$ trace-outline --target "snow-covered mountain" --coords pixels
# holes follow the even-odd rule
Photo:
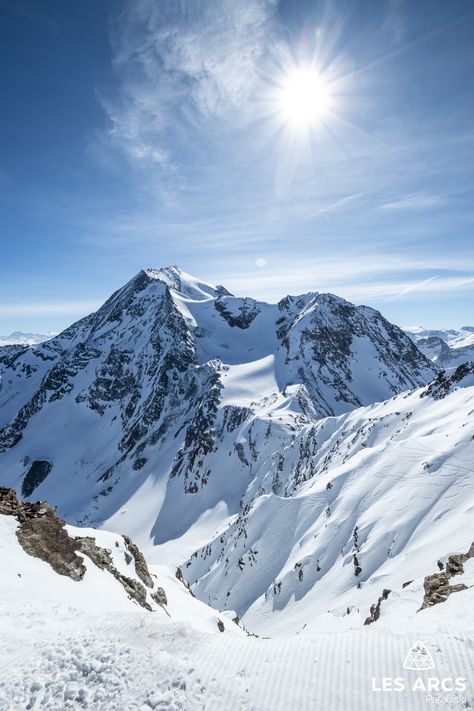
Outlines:
[[[369,307],[357,307],[331,294],[310,293],[269,304],[232,296],[224,287],[210,285],[173,268],[142,271],[95,312],[37,348],[11,347],[1,348],[0,467],[3,483],[13,486],[25,496],[39,496],[55,504],[69,522],[107,527],[136,537],[154,562],[172,562],[199,597],[220,609],[231,608],[258,630],[306,622],[306,603],[323,614],[329,604],[337,617],[350,607],[366,614],[389,559],[399,552],[406,558],[405,537],[400,539],[398,519],[381,521],[380,500],[391,501],[383,485],[397,480],[396,494],[409,501],[408,524],[422,536],[416,492],[421,484],[423,507],[440,495],[433,474],[440,467],[416,441],[426,442],[424,421],[437,421],[444,401],[420,397],[423,387],[436,376],[436,370],[403,332]],[[449,431],[443,429],[430,444],[431,455],[439,446],[442,462],[463,451],[461,446],[453,453]],[[456,411],[455,429],[471,405],[469,388],[463,388]],[[382,464],[391,474],[386,480],[378,474]],[[450,401],[442,422],[449,427]],[[426,568],[429,573],[433,557],[426,552]],[[414,485],[408,471],[416,472]]]
[[[70,520],[101,522],[115,514],[138,488],[159,481],[162,488],[152,512],[159,517],[153,535],[158,543],[185,530],[203,512],[223,500],[231,513],[237,513],[251,472],[253,458],[267,440],[271,447],[288,434],[325,416],[339,415],[427,382],[436,373],[434,368],[403,333],[371,308],[357,307],[335,296],[315,293],[286,298],[274,305],[231,296],[224,288],[211,286],[173,268],[142,271],[97,311],[37,348],[9,347],[0,350],[0,465],[8,480],[26,495],[34,493],[56,503]],[[255,452],[247,459],[240,429],[249,429],[248,439]],[[180,528],[177,532],[174,505],[180,504]],[[267,433],[260,447],[253,442]]]
[[[165,687],[141,701],[151,707],[203,708],[202,688],[206,687],[206,708],[244,708],[251,688],[254,709],[298,707],[300,701],[326,708],[381,708],[379,696],[368,697],[360,669],[342,671],[342,686],[331,671],[357,647],[362,658],[370,653],[380,674],[394,673],[399,655],[414,632],[441,650],[454,649],[445,629],[454,632],[459,648],[445,657],[467,665],[469,620],[474,608],[473,458],[474,364],[463,364],[451,373],[440,372],[405,333],[368,307],[355,306],[331,294],[308,293],[270,304],[233,296],[222,286],[211,286],[174,268],[142,271],[95,312],[38,347],[8,346],[0,348],[0,484],[13,487],[27,499],[47,499],[67,521],[70,536],[92,538],[109,550],[121,574],[129,577],[126,533],[140,548],[175,609],[171,628],[132,616],[117,577],[106,584],[114,591],[110,614],[97,613],[90,631],[94,639],[115,638],[107,652],[94,641],[90,653],[121,659],[129,635],[163,640],[165,660],[146,641],[132,647],[141,669],[172,666],[175,658],[193,659],[191,672],[178,662],[183,686]],[[10,565],[6,600],[15,595],[18,619],[32,587],[17,589],[14,570],[25,563],[10,524],[8,551],[16,560]],[[249,632],[274,636],[298,633],[294,641],[280,649],[277,642],[247,638],[235,624],[232,637],[221,634],[215,619],[233,620],[236,614]],[[79,583],[85,601],[71,605],[86,620],[98,591],[93,574]],[[296,680],[305,668],[333,694],[322,702],[317,682],[301,694]],[[275,663],[287,692],[276,692],[266,669]],[[416,709],[416,700],[404,695],[400,705],[382,708]],[[84,655],[81,649],[66,668],[73,677]],[[216,667],[229,669],[230,686],[214,675]],[[40,680],[48,678],[48,660],[37,661]],[[134,708],[128,687],[118,696],[125,707]],[[46,617],[70,603],[54,598]],[[32,693],[20,678],[18,695]],[[386,652],[395,631],[400,645]],[[58,698],[67,693],[67,684],[58,682]],[[78,635],[73,621],[67,620],[72,640]],[[351,698],[363,699],[363,705],[351,706]],[[111,670],[110,685],[120,684]],[[218,643],[199,636],[212,633]]]
[[[434,362],[437,366],[449,372],[451,372],[461,364],[474,360],[474,326],[464,326],[459,329],[435,330],[427,330],[419,326],[416,326],[405,329],[408,334],[427,358]]]
[[[46,334],[42,334],[27,332],[16,331],[7,336],[0,336],[0,346],[13,345],[37,345],[52,338],[57,334],[53,332]]]
[[[336,617],[341,627],[363,622],[385,587],[393,593],[386,607],[404,605],[413,615],[422,604],[425,577],[438,571],[438,561],[445,562],[453,551],[467,552],[473,542],[474,483],[472,479],[474,391],[474,366],[462,366],[451,378],[441,375],[431,385],[343,415],[305,426],[284,441],[273,455],[274,443],[261,447],[253,463],[254,476],[242,500],[242,510],[229,527],[193,554],[183,567],[185,577],[198,597],[217,607],[235,609],[249,628],[267,634],[304,630],[313,632],[334,626]],[[252,449],[246,444],[243,455],[251,460]],[[282,466],[271,467],[272,454]]]

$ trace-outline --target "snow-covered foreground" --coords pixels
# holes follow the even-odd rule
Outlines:
[[[349,711],[389,710],[406,711],[437,708],[441,703],[427,700],[428,693],[411,688],[418,676],[427,684],[428,675],[440,679],[470,675],[471,683],[474,660],[471,635],[455,628],[449,633],[424,633],[423,640],[436,659],[436,671],[422,674],[404,670],[403,663],[408,650],[416,639],[416,634],[395,634],[376,631],[327,634],[306,638],[242,639],[199,633],[181,624],[159,625],[155,620],[141,616],[115,617],[97,624],[62,630],[56,638],[23,646],[20,664],[10,658],[1,672],[8,680],[2,692],[10,699],[2,709],[94,709],[121,710],[141,709],[236,711],[243,709],[258,711],[285,711],[289,709]],[[461,694],[436,693],[429,696],[451,699],[441,707],[449,709],[473,708],[474,698],[469,684],[469,690]],[[407,688],[402,691],[378,691],[383,677],[405,679]],[[2,651],[8,650],[9,638],[2,642]]]
[[[192,711],[204,710],[215,711],[314,709],[367,711],[380,709],[407,711],[429,708],[465,709],[474,706],[474,587],[451,595],[445,603],[415,614],[409,606],[389,605],[376,625],[343,631],[292,634],[269,638],[249,637],[227,617],[192,597],[182,584],[160,567],[150,568],[167,591],[168,608],[147,612],[129,600],[116,580],[84,558],[88,570],[80,582],[56,574],[46,562],[27,555],[16,539],[17,523],[10,517],[0,516],[0,553],[3,573],[0,582],[0,607],[3,613],[0,641],[0,710],[9,711],[25,709],[118,711],[158,709]],[[403,665],[410,647],[420,639],[432,655],[434,668],[423,671],[406,670]],[[115,552],[118,535],[67,526],[69,536],[94,534],[99,544],[113,549],[115,561],[122,551]],[[455,580],[468,586],[474,584],[474,558],[465,563],[465,572]],[[381,690],[395,678],[406,688],[397,691]],[[224,633],[217,629],[217,620],[224,621]],[[428,693],[429,684],[438,688]]]

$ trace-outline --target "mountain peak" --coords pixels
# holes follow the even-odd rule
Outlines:
[[[163,277],[174,278],[178,277],[184,273],[177,265],[170,265],[166,267],[156,268],[145,268],[140,271],[144,272],[151,279],[161,280]]]
[[[183,298],[200,301],[212,298],[216,298],[221,295],[232,295],[223,287],[218,285],[214,285],[199,279],[186,272],[176,265],[172,265],[158,269],[152,268],[141,269],[140,274],[145,274],[149,279],[161,282],[174,292]]]

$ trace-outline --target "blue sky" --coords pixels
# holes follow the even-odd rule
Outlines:
[[[399,325],[454,326],[473,324],[474,266],[473,228],[474,142],[474,4],[468,0],[352,0],[327,2],[282,0],[135,0],[128,2],[100,0],[0,0],[0,71],[4,96],[0,116],[0,199],[2,247],[0,265],[0,334],[16,330],[59,330],[95,308],[142,267],[173,264],[239,294],[275,300],[287,293],[327,291],[376,307]],[[301,131],[282,119],[273,97],[290,68],[310,65],[320,73],[331,96],[331,109],[317,125]]]

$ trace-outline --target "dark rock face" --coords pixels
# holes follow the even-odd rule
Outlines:
[[[416,343],[418,348],[424,353],[429,353],[436,357],[436,362],[441,366],[444,361],[449,361],[451,350],[447,343],[442,338],[435,336],[419,339]]]
[[[22,483],[22,495],[25,497],[29,497],[41,482],[42,483],[51,471],[53,466],[51,462],[42,460],[34,460],[32,463]]]
[[[218,297],[214,303],[216,309],[224,319],[228,322],[231,327],[237,327],[241,329],[247,329],[259,313],[259,309],[256,302],[250,298],[240,299],[223,295]]]
[[[20,527],[17,531],[17,537],[25,552],[46,562],[60,575],[65,575],[76,581],[82,580],[86,571],[81,557],[76,554],[80,546],[74,539],[70,538],[64,526],[64,522],[46,502],[27,503],[17,499],[13,489],[0,488],[0,514],[15,516],[20,523]]]
[[[296,297],[287,296],[277,304],[281,316],[276,320],[277,336],[287,353],[286,365],[296,364],[298,381],[306,387],[318,417],[337,415],[332,401],[349,405],[345,410],[367,404],[357,381],[357,366],[366,359],[369,352],[373,363],[377,363],[377,371],[372,376],[378,387],[384,382],[384,399],[427,382],[436,374],[437,369],[417,348],[401,329],[387,321],[378,311],[364,306],[356,306],[334,295],[314,293]]]
[[[370,608],[370,615],[365,619],[364,625],[368,625],[378,620],[380,616],[381,605],[383,601],[387,599],[391,592],[392,591],[388,589],[384,589],[381,596],[378,598],[377,603],[373,604]]]
[[[428,576],[424,579],[424,588],[425,592],[423,602],[420,609],[424,609],[446,601],[451,594],[467,589],[465,584],[458,584],[451,585],[451,578],[464,572],[463,564],[469,559],[474,557],[474,541],[470,547],[469,551],[465,554],[461,554],[450,556],[445,571]]]
[[[187,422],[183,445],[178,451],[173,461],[173,466],[169,476],[173,477],[184,473],[185,489],[186,493],[197,493],[199,489],[206,485],[211,471],[202,468],[204,457],[212,451],[216,440],[216,432],[215,423],[218,412],[218,406],[220,401],[221,383],[218,373],[205,366],[200,369],[200,374],[206,377],[205,389],[197,405],[195,415]]]

